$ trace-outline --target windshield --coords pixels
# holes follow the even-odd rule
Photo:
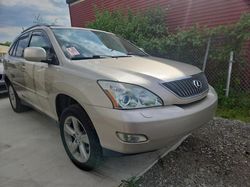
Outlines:
[[[52,28],[55,36],[65,55],[69,58],[73,60],[84,59],[96,58],[115,57],[129,57],[129,55],[147,56],[147,54],[126,40],[119,37],[113,34],[104,32],[81,29],[57,28]]]

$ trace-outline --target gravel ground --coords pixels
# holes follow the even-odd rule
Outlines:
[[[239,186],[250,187],[250,125],[236,120],[230,120],[218,118],[212,121],[206,126],[198,130],[183,142],[181,146],[162,159],[152,168],[139,179],[138,185],[144,187],[181,186]]]

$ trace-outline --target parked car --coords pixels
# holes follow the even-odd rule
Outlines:
[[[3,64],[3,60],[0,56],[0,94],[7,93],[7,89],[4,79],[4,71]]]
[[[67,154],[73,163],[78,167],[85,170],[90,170],[98,166],[103,157],[103,150],[109,150],[125,154],[135,154],[159,149],[170,145],[174,145],[197,128],[205,124],[212,119],[217,105],[217,95],[213,88],[209,85],[203,71],[193,66],[174,61],[150,56],[128,41],[108,32],[82,28],[76,28],[42,25],[29,28],[22,32],[13,43],[5,59],[4,65],[6,74],[5,80],[8,86],[10,103],[15,112],[23,112],[30,106],[44,113],[59,122],[62,141]]]

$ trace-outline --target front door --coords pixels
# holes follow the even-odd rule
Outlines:
[[[53,75],[52,70],[57,67],[53,65],[57,59],[51,44],[48,38],[43,32],[39,31],[36,31],[32,33],[30,41],[29,47],[40,47],[44,49],[45,49],[47,56],[47,61],[43,62],[31,62],[33,65],[33,77],[34,85],[32,99],[35,103],[37,108],[48,114],[51,114],[51,108],[50,106],[51,104],[49,100],[49,93],[51,93],[51,91],[52,87],[51,87],[53,80]]]

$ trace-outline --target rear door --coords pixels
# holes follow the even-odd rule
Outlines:
[[[10,51],[10,52],[6,69],[6,74],[7,72],[8,77],[11,81],[17,93],[21,98],[25,99],[27,95],[27,91],[25,85],[25,80],[24,76],[25,72],[25,60],[23,57],[24,50],[28,45],[30,34],[31,33],[25,33],[18,38],[13,45],[13,46]]]

